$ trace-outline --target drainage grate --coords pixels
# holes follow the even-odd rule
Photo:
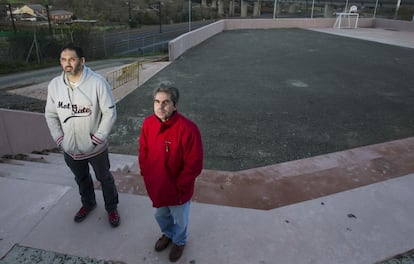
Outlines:
[[[126,264],[123,262],[117,261],[113,261],[99,260],[87,257],[81,257],[68,255],[45,250],[32,248],[18,245],[15,245],[7,254],[7,255],[0,259],[0,264],[52,264],[50,263],[57,264]]]
[[[377,263],[378,264],[414,264],[414,249],[409,251],[398,255],[391,258]]]

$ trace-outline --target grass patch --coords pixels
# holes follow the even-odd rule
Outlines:
[[[55,60],[51,60],[49,61],[45,61],[39,64],[18,63],[0,63],[0,74],[7,74],[25,71],[29,71],[38,69],[47,68],[51,67],[58,66],[58,62]]]

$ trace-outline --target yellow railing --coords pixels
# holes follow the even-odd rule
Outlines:
[[[137,87],[139,84],[139,68],[141,64],[141,62],[136,62],[131,64],[130,64],[119,69],[109,72],[105,75],[105,77],[108,82],[113,90],[131,81],[136,79]]]
[[[143,64],[167,60],[168,56],[157,56],[155,57],[136,62],[125,66],[121,68],[107,73],[105,76],[106,79],[110,85],[112,90],[114,90],[123,85],[127,83],[136,79],[136,84],[138,88],[139,84],[139,72],[142,67]]]

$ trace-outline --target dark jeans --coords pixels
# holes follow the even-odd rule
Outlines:
[[[118,194],[114,179],[110,171],[110,164],[107,149],[106,151],[94,157],[82,160],[75,160],[68,154],[64,153],[64,160],[75,176],[75,179],[78,185],[81,198],[82,205],[86,207],[90,207],[96,204],[94,186],[89,167],[90,163],[95,173],[96,178],[101,184],[105,204],[105,208],[108,212],[117,209],[118,199]]]

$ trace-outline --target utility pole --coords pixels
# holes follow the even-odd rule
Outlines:
[[[9,10],[10,16],[11,21],[14,33],[16,36],[16,29],[14,21],[13,12],[12,14],[11,4],[9,3],[5,5],[7,6]]]
[[[159,25],[160,33],[162,33],[162,20],[161,5],[163,3],[159,2]]]
[[[161,1],[157,3],[159,4],[154,4],[149,6],[153,9],[153,10],[158,11],[159,15],[159,32],[162,33],[162,9],[161,11],[162,2]]]
[[[47,13],[48,23],[50,34],[53,38],[53,33],[51,25],[50,12],[51,5],[50,4],[46,4],[46,9]]]

